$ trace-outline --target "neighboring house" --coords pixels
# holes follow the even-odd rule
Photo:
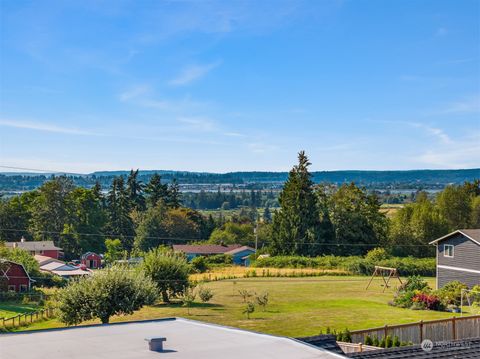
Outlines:
[[[5,290],[19,292],[28,292],[31,288],[31,286],[34,281],[29,275],[22,264],[15,262],[1,259],[0,262],[0,291]]]
[[[232,255],[233,259],[233,263],[237,265],[249,266],[250,264],[249,256],[255,253],[255,251],[253,248],[246,246],[241,246],[243,247],[236,248],[228,251],[223,254]]]
[[[81,256],[81,264],[90,269],[97,269],[101,267],[102,263],[102,257],[99,255],[93,252],[87,252]]]
[[[53,241],[27,241],[23,236],[19,242],[6,242],[5,245],[8,248],[20,248],[29,252],[33,255],[40,255],[57,259],[62,257],[63,253],[61,248],[55,246]]]
[[[185,359],[198,358],[219,359],[223,358],[234,359],[325,359],[346,358],[345,356],[291,338],[260,333],[229,327],[178,318],[150,320],[141,322],[119,323],[31,331],[27,334],[23,333],[10,333],[6,335],[0,335],[0,358],[35,359],[41,358],[56,359],[84,359],[87,353],[100,353],[101,359],[116,359],[120,358],[137,359]],[[162,348],[153,344],[162,341]]]
[[[456,280],[467,284],[470,288],[480,284],[480,229],[464,229],[455,231],[429,243],[436,245],[437,269],[437,288],[440,288],[449,282]]]
[[[243,246],[238,244],[232,245],[173,245],[173,250],[177,252],[181,252],[185,254],[188,260],[190,260],[198,256],[208,256],[221,254],[232,255],[234,264],[243,265],[248,265],[248,256],[256,251],[254,249],[247,246]]]
[[[57,259],[45,257],[46,256],[35,255],[34,257],[37,261],[39,263],[40,271],[46,273],[54,274],[62,277],[67,279],[69,278],[88,275],[92,275],[92,271],[88,269],[83,265],[77,266],[70,264],[64,262]]]

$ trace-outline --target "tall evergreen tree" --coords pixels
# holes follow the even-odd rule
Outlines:
[[[167,203],[168,207],[173,208],[179,208],[181,205],[181,195],[179,185],[176,179],[174,179],[169,187],[169,194]]]
[[[266,223],[271,223],[272,219],[272,217],[270,209],[268,205],[268,203],[264,210],[263,217],[263,221]]]
[[[311,176],[308,170],[310,164],[304,151],[301,151],[298,156],[298,163],[290,172],[279,198],[280,208],[273,221],[272,242],[272,249],[275,254],[292,254],[313,256],[321,253],[321,246],[317,245],[324,241],[321,237],[319,214]]]
[[[168,192],[168,184],[163,184],[161,180],[161,176],[157,173],[156,173],[151,176],[149,183],[145,187],[145,192],[147,195],[147,203],[149,207],[155,207],[160,200],[166,203],[168,200],[169,193]]]
[[[127,179],[127,185],[126,190],[128,194],[129,199],[131,208],[136,210],[141,211],[145,210],[145,199],[143,195],[143,191],[144,187],[143,183],[138,179],[138,175],[139,171],[138,169],[135,171],[132,169]]]
[[[119,176],[114,179],[110,190],[107,197],[107,201],[108,223],[107,228],[110,235],[115,236],[121,239],[123,247],[128,250],[131,250],[133,243],[133,239],[135,232],[133,222],[130,216],[131,207],[130,204],[130,198],[129,194],[126,190],[123,176]]]

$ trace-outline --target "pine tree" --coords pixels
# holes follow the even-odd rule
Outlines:
[[[321,251],[321,246],[317,245],[322,241],[321,235],[320,218],[313,186],[311,175],[308,170],[310,164],[307,157],[303,151],[298,154],[298,165],[294,166],[290,173],[282,191],[279,197],[280,209],[274,218],[272,236],[272,251],[276,254],[318,255]]]
[[[179,208],[181,205],[181,195],[178,183],[176,179],[173,179],[171,184],[169,187],[169,194],[167,203],[168,207],[173,208]]]
[[[162,184],[161,177],[157,172],[151,176],[149,183],[145,187],[145,192],[148,196],[147,201],[149,207],[155,207],[161,199],[165,204],[167,202],[169,194],[168,192],[168,188],[167,184]]]
[[[143,193],[144,186],[141,181],[138,180],[138,175],[139,171],[138,169],[135,171],[132,169],[127,179],[127,186],[126,190],[128,194],[128,198],[130,202],[130,207],[137,210],[141,211],[145,210],[145,199]]]
[[[131,206],[130,197],[125,187],[124,177],[121,176],[114,178],[111,188],[107,196],[108,227],[109,234],[117,236],[121,239],[123,247],[128,250],[132,249],[134,233],[135,234],[133,222],[130,216]]]

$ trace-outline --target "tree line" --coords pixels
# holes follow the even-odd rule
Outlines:
[[[480,228],[480,184],[478,180],[460,185],[448,186],[431,199],[423,192],[418,192],[411,203],[400,209],[390,218],[382,211],[378,194],[352,183],[336,186],[315,184],[309,171],[310,164],[305,153],[300,152],[297,164],[291,170],[279,196],[277,209],[270,207],[272,193],[256,191],[237,193],[200,193],[206,201],[213,198],[216,203],[242,204],[240,212],[228,218],[222,215],[216,217],[206,216],[192,208],[191,199],[183,197],[175,180],[165,183],[159,174],[153,174],[147,183],[140,180],[138,170],[114,178],[110,186],[104,190],[99,182],[91,188],[76,187],[70,178],[62,176],[51,179],[37,189],[9,199],[0,200],[0,241],[18,241],[22,236],[36,240],[52,240],[64,250],[67,259],[77,258],[86,251],[107,252],[114,258],[125,252],[132,255],[164,245],[199,242],[204,243],[257,245],[261,250],[276,255],[316,256],[325,254],[344,255],[362,255],[372,248],[382,247],[397,255],[427,256],[434,252],[428,242],[458,228]]]

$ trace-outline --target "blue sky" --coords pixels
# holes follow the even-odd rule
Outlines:
[[[480,2],[476,0],[416,0],[218,1],[47,1],[0,0],[0,165],[75,172],[138,168],[226,172],[238,170],[288,170],[295,161],[296,152],[305,149],[315,170],[368,169],[467,168],[480,166]]]

